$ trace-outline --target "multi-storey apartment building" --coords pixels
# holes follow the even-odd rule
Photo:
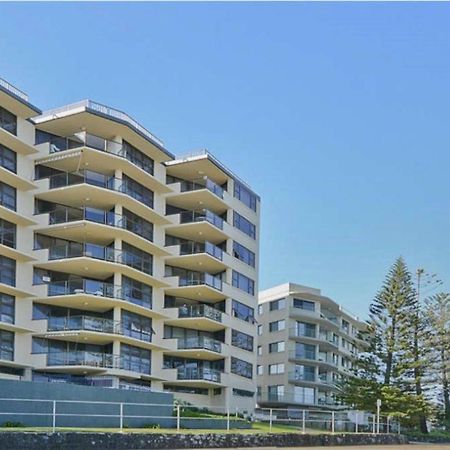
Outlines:
[[[5,81],[0,79],[0,376],[25,380],[69,382],[98,386],[172,391],[178,397],[200,406],[253,409],[255,401],[256,345],[255,307],[258,279],[259,198],[249,187],[207,151],[179,159],[173,156],[155,136],[125,113],[88,100],[43,113],[30,103],[26,95]]]
[[[345,311],[336,302],[322,295],[320,290],[291,283],[287,283],[259,292],[258,319],[257,376],[258,394],[257,401],[260,407],[301,408],[335,407],[339,404],[335,401],[336,382],[351,369],[353,361],[363,343],[359,338],[359,332],[364,329],[364,323]]]

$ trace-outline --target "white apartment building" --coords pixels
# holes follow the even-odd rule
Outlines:
[[[287,283],[260,292],[258,313],[257,382],[258,387],[257,402],[260,407],[299,409],[311,409],[340,407],[335,398],[337,381],[351,369],[353,361],[363,343],[359,338],[359,331],[364,330],[364,323],[346,311],[330,298],[322,295],[321,290],[292,283]]]
[[[171,391],[179,398],[199,406],[253,409],[255,404],[256,344],[255,310],[257,306],[260,199],[246,184],[207,151],[178,159],[169,152],[161,141],[126,113],[88,100],[43,112],[30,103],[26,94],[0,78],[0,377],[47,382],[67,382],[115,388]]]

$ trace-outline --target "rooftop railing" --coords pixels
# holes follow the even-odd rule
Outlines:
[[[2,86],[2,87],[16,96],[27,102],[29,101],[29,99],[28,95],[10,83],[5,80],[1,78],[0,79],[0,86]]]

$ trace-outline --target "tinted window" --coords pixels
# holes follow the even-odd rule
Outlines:
[[[232,306],[233,316],[245,321],[252,323],[256,322],[255,321],[254,316],[254,309],[236,300],[232,300]]]
[[[16,210],[16,189],[4,183],[0,182],[0,205],[4,206],[5,207],[14,211]]]
[[[17,157],[16,153],[8,148],[1,145],[0,146],[0,165],[14,173],[16,173],[17,169]]]
[[[237,288],[246,292],[252,295],[254,295],[254,282],[253,280],[238,272],[233,270],[232,275],[232,285]]]
[[[15,224],[2,219],[0,219],[0,244],[2,244],[9,247],[14,248],[16,247],[16,226]]]
[[[17,135],[17,117],[13,114],[5,109],[1,107],[0,108],[0,128],[4,129],[12,134]]]
[[[14,259],[8,258],[4,256],[0,256],[0,282],[11,286],[15,286],[16,280],[16,262]]]
[[[251,238],[256,239],[256,226],[253,224],[247,219],[235,211],[233,213],[233,223],[234,227],[235,227],[251,237]]]
[[[255,267],[255,253],[251,251],[244,246],[235,241],[233,241],[233,256],[238,259],[251,266],[251,267]]]
[[[254,211],[256,211],[257,200],[257,196],[253,193],[246,187],[242,184],[235,180],[234,183],[234,196],[247,206]]]

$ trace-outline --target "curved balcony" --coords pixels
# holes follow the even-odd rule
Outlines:
[[[227,265],[224,261],[224,256],[228,256],[221,248],[208,241],[204,242],[187,241],[179,245],[167,247],[168,251],[172,251],[173,256],[166,258],[166,263],[173,266],[194,270],[201,266],[203,270],[210,272],[218,272],[226,269]]]
[[[109,209],[114,205],[118,203],[123,203],[129,209],[136,214],[154,223],[168,223],[168,220],[154,210],[154,198],[150,193],[138,192],[130,188],[129,184],[124,180],[111,176],[105,175],[101,173],[88,170],[82,170],[75,172],[65,172],[53,175],[37,180],[38,185],[41,183],[41,192],[37,195],[43,200],[56,203],[63,203],[69,206],[77,206],[82,198],[89,198],[90,203],[96,208]],[[48,181],[48,188],[42,186],[43,181]]]
[[[202,381],[208,383],[221,383],[221,377],[222,373],[220,371],[212,369],[191,367],[179,367],[177,370],[177,380],[198,381]]]
[[[178,339],[178,349],[181,350],[193,350],[191,349],[199,350],[199,349],[213,352],[221,354],[222,350],[222,342],[215,339],[203,336],[198,336],[200,337],[195,337],[183,339]]]
[[[225,192],[223,188],[207,177],[201,178],[189,181],[188,180],[178,181],[171,184],[175,192],[166,196],[167,203],[183,209],[193,210],[198,207],[199,204],[212,211],[219,213],[225,212],[228,208],[226,201],[224,200]]]
[[[223,283],[220,277],[208,273],[198,272],[189,272],[185,275],[177,275],[167,276],[166,279],[170,283],[172,278],[175,282],[175,286],[166,289],[165,294],[188,299],[199,300],[200,296],[203,301],[215,301],[224,299],[228,296],[222,292]]]
[[[171,235],[192,241],[196,241],[200,235],[201,237],[207,241],[215,244],[224,241],[228,236],[224,230],[224,224],[225,222],[221,217],[209,210],[205,209],[200,211],[196,211],[192,210],[174,214],[167,215],[167,218],[172,221],[172,224],[167,226],[167,230]]]
[[[166,309],[170,317],[165,323],[169,325],[187,328],[193,328],[204,331],[212,331],[212,332],[220,330],[226,327],[226,325],[223,321],[224,313],[221,311],[210,306],[202,304],[197,304],[195,305],[184,305],[177,308],[172,308]]]
[[[106,353],[83,351],[67,351],[65,352],[53,352],[47,353],[47,365],[55,369],[59,366],[62,368],[66,369],[66,366],[76,366],[80,372],[85,371],[101,371],[105,369],[120,369],[122,365],[120,356]]]
[[[151,159],[144,157],[138,158],[135,153],[128,146],[124,145],[120,142],[110,140],[85,132],[81,132],[68,137],[49,136],[49,141],[39,144],[37,147],[51,156],[39,159],[45,162],[45,165],[67,172],[72,172],[77,170],[80,166],[80,158],[82,161],[81,167],[86,161],[92,170],[105,171],[113,171],[117,169],[121,169],[131,176],[135,180],[148,186],[154,191],[165,192],[170,192],[170,189],[165,184],[154,177],[154,165]],[[65,152],[64,158],[59,157],[59,152]],[[79,149],[83,149],[81,157]]]
[[[153,243],[153,227],[147,223],[133,220],[127,216],[104,210],[85,206],[81,207],[71,207],[59,205],[55,209],[49,212],[48,223],[50,228],[44,228],[40,227],[39,231],[45,231],[47,235],[69,240],[80,241],[84,240],[86,235],[92,236],[98,244],[108,244],[112,238],[116,236],[145,251],[147,251],[155,255],[168,255],[167,251]]]
[[[82,278],[65,281],[53,281],[48,283],[46,297],[39,297],[40,302],[57,306],[70,307],[78,309],[94,311],[101,313],[107,311],[116,306],[120,306],[124,309],[140,314],[147,317],[162,317],[162,315],[152,310],[152,301],[151,294],[139,290],[135,288],[129,288],[115,285],[106,282]]]

